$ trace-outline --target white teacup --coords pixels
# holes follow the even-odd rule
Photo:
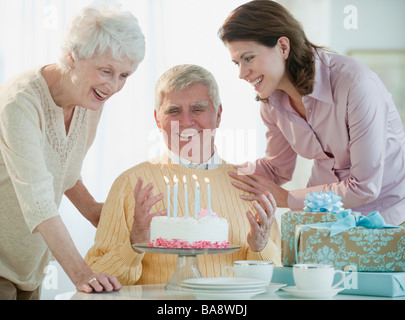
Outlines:
[[[222,273],[224,276],[227,269],[232,270],[235,277],[249,278],[253,278],[262,280],[269,284],[270,284],[273,273],[273,263],[269,261],[244,260],[243,260],[235,261],[232,267],[228,266],[223,268]]]
[[[294,279],[297,289],[301,290],[316,291],[328,291],[336,288],[345,281],[345,273],[339,270],[335,270],[333,265],[319,264],[297,264],[293,266],[293,275]],[[335,274],[341,274],[341,279],[337,283],[333,285],[333,282]]]

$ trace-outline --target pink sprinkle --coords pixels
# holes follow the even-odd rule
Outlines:
[[[175,248],[192,248],[196,249],[217,248],[229,248],[229,240],[221,242],[203,241],[198,241],[190,243],[190,242],[184,240],[178,239],[173,239],[171,240],[159,238],[158,239],[152,240],[149,242],[150,247],[154,247]]]

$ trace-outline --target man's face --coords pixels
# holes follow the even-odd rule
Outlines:
[[[207,89],[205,85],[201,83],[194,83],[186,89],[182,91],[173,91],[163,95],[159,113],[155,112],[155,118],[158,126],[163,133],[165,142],[169,150],[195,163],[201,163],[210,159],[214,152],[215,129],[219,127],[222,111],[222,106],[220,106],[218,112],[215,109],[211,100]]]

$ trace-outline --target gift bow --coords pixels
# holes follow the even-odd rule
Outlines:
[[[343,210],[343,203],[341,202],[342,198],[338,196],[332,191],[327,193],[320,191],[318,192],[312,192],[306,196],[306,200],[304,202],[305,208],[304,206],[304,211],[309,212],[335,212]]]
[[[377,211],[371,213],[366,216],[361,215],[357,217],[351,213],[351,209],[347,210],[341,211],[335,213],[337,220],[336,222],[317,224],[320,225],[329,226],[331,230],[330,235],[333,236],[341,233],[353,228],[359,227],[363,227],[369,229],[393,228],[397,228],[399,227],[387,224],[379,212]]]

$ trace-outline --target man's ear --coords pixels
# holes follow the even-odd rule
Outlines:
[[[160,123],[158,119],[157,111],[155,108],[154,113],[154,117],[157,125],[160,130],[162,130]]]
[[[218,108],[217,119],[216,128],[219,128],[221,122],[222,112],[222,103]]]

